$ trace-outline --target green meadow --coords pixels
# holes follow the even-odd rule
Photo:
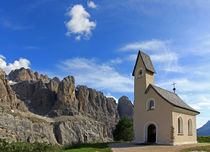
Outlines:
[[[0,138],[0,151],[3,152],[111,152],[111,148],[107,147],[109,143],[92,143],[76,144],[69,146],[62,147],[54,145],[52,145],[44,143],[34,143],[20,142],[8,143],[4,140],[1,140]],[[181,152],[201,151],[210,152],[210,146],[200,146],[196,147],[184,149]],[[198,142],[201,143],[210,143],[210,136],[202,136],[198,137]]]
[[[20,142],[8,143],[4,140],[0,140],[0,152],[111,152],[111,148],[107,147],[109,143],[93,143],[79,144],[75,144],[70,146],[62,147],[54,145],[52,145],[44,143],[34,143]]]

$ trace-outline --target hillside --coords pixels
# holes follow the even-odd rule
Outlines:
[[[132,118],[131,114],[127,115],[127,112],[123,113],[124,108],[119,106],[113,98],[108,98],[101,92],[97,91],[94,89],[79,85],[75,88],[75,81],[73,76],[68,76],[61,80],[56,77],[52,79],[47,76],[34,72],[30,69],[21,68],[10,72],[10,73],[7,77],[1,69],[0,74],[0,103],[1,101],[0,110],[0,138],[3,138],[9,141],[44,142],[63,145],[81,142],[101,141],[102,142],[112,140],[112,132],[116,124],[120,120],[119,112],[125,116]],[[126,98],[128,104],[133,104]],[[132,112],[133,109],[127,110]]]
[[[209,120],[206,124],[201,127],[202,128],[197,129],[197,135],[200,136],[210,136],[210,122]]]

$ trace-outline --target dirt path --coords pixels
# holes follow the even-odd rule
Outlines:
[[[130,143],[119,143],[115,144],[111,144],[109,145],[112,149],[113,152],[178,152],[183,149],[192,147],[201,146],[205,146],[210,145],[210,143],[206,144],[206,143],[193,144],[189,145],[170,146],[166,145],[137,145]]]

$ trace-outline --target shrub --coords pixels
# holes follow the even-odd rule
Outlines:
[[[0,139],[0,151],[3,152],[59,152],[61,150],[58,146],[54,146],[49,144],[44,143],[40,143],[36,142],[31,144],[32,143],[22,142],[17,142],[9,143],[4,140]]]
[[[210,143],[210,136],[198,136],[197,139],[199,143]]]
[[[116,126],[115,130],[113,132],[113,136],[115,141],[132,141],[133,139],[133,122],[128,118],[122,118],[118,123]]]

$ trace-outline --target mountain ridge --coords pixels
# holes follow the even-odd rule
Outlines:
[[[7,78],[4,72],[2,75],[2,81],[8,82],[1,85],[3,87],[7,86],[13,96],[12,101],[7,100],[7,103],[15,103],[13,107],[8,109],[7,112],[2,112],[2,116],[0,113],[0,129],[7,129],[0,134],[0,138],[5,138],[9,141],[17,141],[36,142],[34,141],[45,142],[53,144],[60,144],[62,145],[75,143],[77,142],[112,141],[112,132],[116,124],[120,120],[119,111],[119,106],[113,98],[108,98],[101,92],[86,86],[79,85],[75,87],[75,81],[73,76],[68,76],[61,80],[56,77],[52,79],[45,75],[42,75],[29,69],[22,68],[10,72]],[[5,122],[10,121],[9,127]],[[13,134],[7,135],[8,130]],[[5,115],[10,119],[6,120]],[[5,95],[9,97],[11,95],[7,94]],[[30,130],[30,132],[26,131],[24,130]],[[41,130],[37,128],[42,128]]]
[[[197,135],[200,136],[210,136],[210,119],[208,122],[198,129],[197,130]]]

